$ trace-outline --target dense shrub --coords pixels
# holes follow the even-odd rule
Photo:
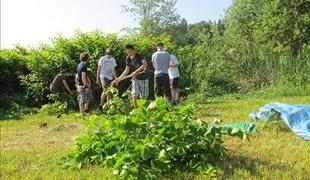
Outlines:
[[[19,47],[14,48],[16,49],[10,50],[1,50],[0,63],[0,82],[1,86],[0,90],[0,94],[12,94],[22,92],[23,88],[20,85],[19,76],[29,73],[29,71],[26,64],[26,58],[27,54],[26,50],[23,49]]]
[[[62,164],[66,167],[83,167],[84,165],[91,164],[103,165],[114,169],[113,173],[125,179],[154,179],[164,175],[171,174],[182,171],[205,171],[212,168],[212,163],[225,157],[227,150],[223,144],[222,136],[227,135],[246,138],[246,133],[239,129],[231,128],[223,128],[220,126],[211,126],[193,117],[192,105],[184,106],[180,106],[176,108],[171,107],[165,100],[160,98],[151,104],[145,100],[139,100],[139,107],[130,112],[120,110],[124,107],[117,101],[110,104],[120,104],[118,113],[112,115],[94,116],[84,119],[83,123],[88,127],[88,131],[77,139],[74,152],[63,158]]]
[[[184,20],[174,28],[175,33],[156,35],[149,34],[143,36],[137,31],[133,31],[124,36],[120,36],[116,34],[104,34],[99,31],[85,33],[78,31],[73,36],[68,38],[60,35],[53,38],[51,45],[41,45],[36,48],[24,48],[19,46],[12,50],[1,50],[1,59],[0,83],[7,85],[0,89],[0,93],[9,92],[15,93],[25,90],[29,105],[39,106],[47,102],[48,88],[54,77],[62,68],[70,68],[74,74],[79,60],[79,54],[85,51],[90,54],[89,69],[91,78],[94,82],[98,60],[106,48],[112,47],[118,65],[116,69],[119,76],[125,65],[124,61],[125,57],[124,46],[129,43],[135,45],[138,52],[144,55],[149,63],[148,73],[150,80],[150,98],[153,98],[153,69],[150,62],[152,54],[155,50],[155,44],[162,41],[171,53],[177,56],[181,63],[181,76],[180,87],[182,96],[194,92],[204,93],[206,95],[219,95],[239,91],[246,92],[268,87],[288,85],[302,86],[310,83],[310,59],[309,12],[310,3],[305,0],[282,1],[274,0],[235,0],[227,11],[223,21],[216,23],[202,21],[198,23],[190,25]],[[119,84],[119,91],[124,92],[130,85],[129,79]],[[94,85],[93,90],[95,100],[99,101],[101,88]],[[73,76],[69,78],[70,84],[73,84]]]
[[[29,74],[20,75],[21,83],[26,88],[26,96],[29,101],[29,104],[38,106],[48,102],[47,96],[49,92],[48,88],[54,77],[58,73],[64,68],[68,68],[72,70],[72,74],[76,72],[76,67],[79,62],[79,54],[85,51],[90,54],[90,58],[88,64],[90,75],[93,85],[92,87],[95,98],[98,102],[101,91],[101,88],[95,85],[95,79],[97,66],[99,58],[103,55],[105,49],[109,47],[113,48],[115,57],[118,65],[116,71],[119,76],[125,67],[125,57],[126,57],[124,48],[126,44],[130,43],[135,45],[137,52],[143,54],[148,62],[149,67],[148,70],[150,81],[151,99],[153,92],[153,70],[150,60],[151,60],[151,56],[155,50],[155,46],[157,42],[164,42],[168,48],[174,47],[173,43],[171,43],[169,36],[164,35],[156,37],[154,36],[143,37],[133,34],[129,36],[120,37],[115,34],[106,35],[98,31],[87,33],[77,32],[72,38],[67,38],[60,36],[54,37],[52,45],[42,45],[38,48],[30,49],[25,56],[28,69],[31,70]],[[122,93],[128,88],[130,84],[129,80],[120,83],[119,88]],[[73,85],[73,75],[68,79],[69,83]]]

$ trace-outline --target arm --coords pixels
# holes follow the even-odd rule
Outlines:
[[[126,76],[120,77],[117,79],[117,82],[124,80],[128,78],[130,78],[137,75],[145,73],[145,71],[141,71],[135,74],[133,73],[131,74]]]
[[[154,58],[154,53],[152,56],[152,61],[151,59],[154,70],[155,68],[155,64],[156,66]]]
[[[129,73],[129,68],[127,65],[126,67],[122,74],[112,82],[114,83],[112,84],[116,83],[114,84],[119,84],[117,83],[123,80],[127,78],[125,78],[128,73]]]
[[[63,79],[62,81],[65,88],[70,94],[74,94],[73,93],[70,89],[66,81],[66,80]]]
[[[179,67],[180,66],[180,62],[178,60],[174,55],[173,58],[174,56],[173,60],[171,57],[170,60],[171,64],[169,64],[169,67]]]
[[[85,87],[86,86],[88,85],[87,79],[87,76],[86,72],[82,72],[82,81]]]
[[[115,69],[114,67],[112,71],[114,79],[118,78],[117,77],[117,75]]]
[[[116,71],[115,68],[117,66],[115,58],[113,56],[113,64],[112,73],[115,80],[117,77]]]
[[[169,67],[178,67],[180,65],[178,64],[170,64]]]
[[[99,64],[97,70],[97,75],[96,82],[99,86],[100,83],[100,73],[101,67]]]
[[[142,65],[135,71],[132,73],[136,74],[140,72],[144,72],[146,70],[147,66],[147,62],[144,58],[142,61]]]
[[[91,87],[91,81],[88,75],[87,77],[87,81],[88,87]]]

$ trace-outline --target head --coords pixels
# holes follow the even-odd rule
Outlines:
[[[61,72],[64,76],[69,77],[70,75],[70,70],[66,68],[67,69],[63,69]]]
[[[158,51],[164,51],[164,44],[160,42],[160,44],[159,42],[156,46]]]
[[[84,52],[80,54],[80,61],[83,62],[87,62],[89,58],[89,54],[86,52]]]
[[[109,58],[112,57],[113,53],[112,49],[111,48],[107,48],[105,51],[105,55],[109,57]]]
[[[126,54],[129,56],[134,56],[135,54],[135,49],[133,45],[129,44],[125,46]]]

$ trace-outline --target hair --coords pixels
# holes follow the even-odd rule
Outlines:
[[[87,61],[89,58],[89,54],[86,52],[84,52],[80,54],[80,60],[83,61]]]
[[[132,44],[127,44],[125,47],[125,49],[129,50],[127,49],[135,50],[135,48]]]
[[[105,51],[105,55],[112,55],[113,54],[113,50],[111,48],[107,48]]]
[[[66,68],[62,70],[61,73],[70,73],[70,69]]]
[[[157,47],[161,47],[160,46],[164,47],[164,44],[161,42],[157,44]]]

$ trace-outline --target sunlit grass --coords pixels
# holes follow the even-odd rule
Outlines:
[[[19,120],[5,120],[1,121],[1,179],[116,179],[111,170],[100,166],[89,166],[79,170],[75,170],[63,169],[59,164],[61,157],[69,153],[73,150],[75,140],[78,135],[83,132],[84,128],[80,123],[77,114],[70,114],[57,118],[52,116],[38,115],[27,116],[23,119]],[[250,141],[243,141],[233,138],[225,138],[225,144],[229,151],[229,156],[225,160],[216,163],[218,174],[218,178],[229,179],[310,179],[310,160],[309,156],[310,150],[310,142],[302,139],[289,130],[284,126],[279,127],[265,126],[261,123],[258,124],[256,132],[251,136]],[[233,97],[223,97],[210,100],[202,100],[200,104],[201,108],[195,115],[206,121],[212,122],[215,117],[221,119],[223,123],[244,122],[251,122],[248,115],[252,112],[255,112],[262,106],[267,103],[276,101],[281,102],[310,104],[310,96],[299,97],[267,98],[252,97],[237,99]],[[170,178],[174,179],[206,179],[207,177],[201,174],[186,173]],[[47,123],[47,127],[43,128],[39,126],[43,122]]]

